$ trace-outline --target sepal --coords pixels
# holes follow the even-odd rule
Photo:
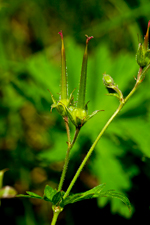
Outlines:
[[[66,108],[68,115],[68,116],[73,124],[74,124],[76,128],[80,128],[90,119],[97,114],[100,110],[98,110],[94,111],[91,115],[88,115],[88,112],[87,103],[84,108],[84,109],[73,107],[75,106],[71,106],[68,108]]]
[[[145,50],[143,45],[140,43],[139,44],[136,56],[136,60],[139,66],[143,68],[147,66],[150,62],[150,50],[148,49],[149,50]]]
[[[66,108],[69,107],[70,103],[71,104],[73,100],[73,92],[71,93],[69,99],[61,99],[57,101],[49,90],[48,91],[50,92],[53,103],[51,106],[51,110],[50,110],[52,113],[52,109],[55,108],[56,108],[60,115],[63,117],[67,116],[67,113]]]

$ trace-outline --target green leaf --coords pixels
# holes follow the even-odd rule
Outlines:
[[[28,191],[25,192],[29,195],[26,195],[20,194],[15,197],[23,197],[30,198],[43,199],[42,197],[35,193]]]
[[[84,200],[89,199],[91,199],[92,198],[94,194],[90,194],[84,195],[84,193],[80,193],[82,194],[75,194],[74,196],[74,194],[67,197],[64,201],[64,205],[70,204],[73,203]]]
[[[66,197],[68,198],[64,199],[64,205],[70,204],[78,201],[83,200],[81,199],[82,195],[83,194],[73,194],[68,196]]]
[[[60,191],[56,193],[53,197],[52,201],[53,205],[57,206],[58,205],[62,207],[63,208],[64,207],[64,203],[63,196],[65,192],[61,191]]]
[[[102,191],[104,189],[105,185],[106,184],[102,184],[100,185],[99,185],[88,191],[82,193],[74,194],[69,196],[65,199],[64,200],[64,205],[71,204],[71,203],[75,203],[75,202],[87,199],[95,198],[100,197],[110,197],[119,199],[123,202],[125,203],[131,213],[131,204],[129,200],[124,194],[116,192],[117,191],[112,190]]]
[[[63,140],[67,140],[66,137],[66,133],[62,133],[60,136],[60,133],[58,131],[54,131],[51,135],[51,140],[54,140],[54,147],[52,148],[47,149],[40,152],[38,155],[39,160],[41,160],[47,162],[48,164],[52,162],[56,162],[64,160],[66,152],[61,150],[64,149],[66,149],[66,142]]]
[[[42,197],[35,193],[33,192],[27,191],[25,192],[33,198],[37,198],[42,199]]]
[[[51,201],[52,202],[53,197],[57,192],[57,191],[48,185],[47,184],[44,190],[44,192],[43,199],[47,201]]]
[[[150,127],[150,122],[147,122],[140,118],[136,119],[136,118],[133,119],[127,118],[124,120],[118,120],[118,125],[121,131],[121,128],[124,132],[124,136],[126,136],[131,139],[137,144],[141,151],[145,156],[150,157],[150,153],[149,149],[150,143],[149,133]]]
[[[95,195],[99,195],[106,185],[105,183],[103,184],[101,184],[91,189],[90,190],[83,193],[84,195],[85,196],[91,194]]]
[[[131,204],[129,200],[124,194],[116,192],[115,190],[106,190],[108,191],[101,192],[100,195],[102,197],[108,197],[120,199],[121,201],[125,203],[131,213]]]
[[[81,193],[71,195],[67,197],[64,201],[64,205],[71,204],[69,203],[74,203],[78,201],[82,201],[82,200],[94,198],[99,196],[102,190],[105,186],[105,184],[100,184],[102,185],[99,185],[88,191]]]
[[[22,197],[29,198],[33,198],[29,195],[19,194],[15,196],[18,197]]]

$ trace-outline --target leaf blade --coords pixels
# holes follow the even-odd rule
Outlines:
[[[52,202],[53,196],[58,192],[50,186],[48,185],[47,184],[44,190],[44,193],[43,198],[45,201],[49,201]]]
[[[21,197],[30,198],[41,199],[41,200],[44,198],[33,192],[27,191],[26,190],[27,195],[21,194],[20,194],[15,197]]]
[[[102,190],[105,186],[105,184],[101,184],[85,192],[74,194],[70,195],[65,199],[64,200],[64,205],[70,204],[73,203],[84,200],[88,199],[95,198],[94,196],[96,196],[100,194]]]
[[[127,197],[122,193],[117,192],[114,190],[108,190],[106,191],[101,193],[100,196],[103,197],[107,197],[116,198],[122,201],[123,203],[124,201],[124,203],[128,208],[130,213],[131,211],[131,204],[128,198],[129,197]]]

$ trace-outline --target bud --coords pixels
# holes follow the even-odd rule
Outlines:
[[[110,75],[106,74],[104,74],[103,77],[103,82],[106,87],[109,87],[114,86],[114,82],[112,77]]]
[[[107,89],[109,93],[108,95],[117,97],[121,103],[122,102],[124,101],[123,95],[121,91],[118,87],[119,86],[115,84],[113,79],[110,75],[106,74],[103,74],[103,83]]]
[[[149,32],[150,22],[149,20],[146,34],[144,38],[144,43],[142,44],[143,43],[139,43],[138,50],[137,49],[136,59],[139,66],[143,68],[149,64],[150,62],[150,56],[149,41]]]

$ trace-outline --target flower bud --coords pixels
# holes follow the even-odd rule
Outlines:
[[[120,102],[123,102],[124,100],[123,95],[121,91],[118,87],[119,86],[115,84],[113,79],[110,75],[106,74],[103,74],[103,83],[107,89],[109,93],[108,95],[114,96],[118,98]]]
[[[106,74],[104,74],[103,77],[103,83],[106,87],[110,87],[114,85],[114,83],[113,79],[110,75]]]

